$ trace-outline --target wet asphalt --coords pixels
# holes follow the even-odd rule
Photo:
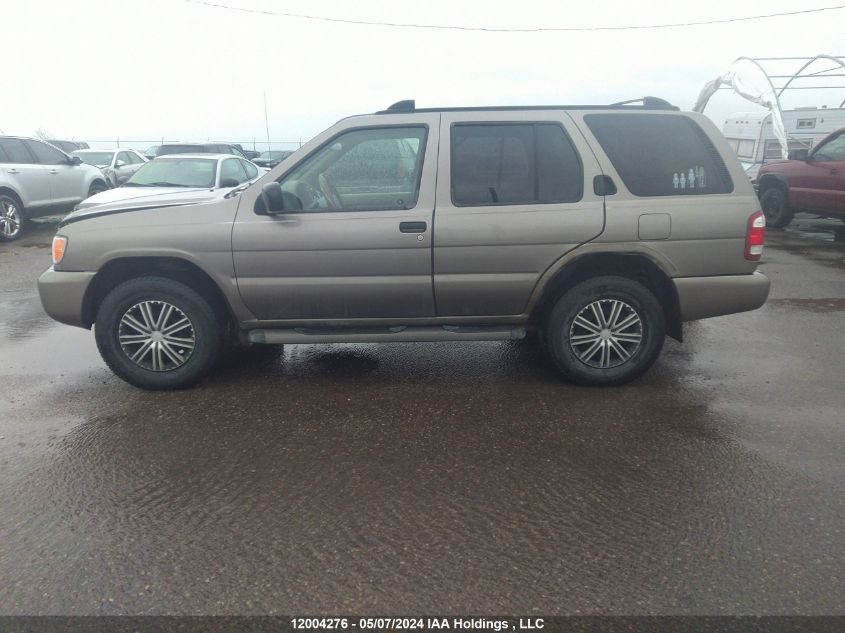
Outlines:
[[[50,225],[42,225],[18,242],[0,248],[0,614],[326,614],[514,613],[575,614],[843,614],[845,601],[845,223],[802,218],[786,231],[770,231],[762,269],[773,281],[772,299],[761,310],[690,324],[683,345],[669,340],[655,368],[636,383],[616,389],[581,388],[561,381],[536,342],[260,347],[232,357],[197,389],[147,394],[114,378],[97,355],[92,333],[51,322],[40,307],[34,280],[49,264]]]

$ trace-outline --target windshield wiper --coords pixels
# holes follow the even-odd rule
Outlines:
[[[197,187],[201,188],[202,187],[197,185],[181,184],[164,181],[157,181],[146,186],[165,187]]]

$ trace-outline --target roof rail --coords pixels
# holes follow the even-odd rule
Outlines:
[[[460,107],[416,108],[414,100],[403,100],[390,105],[387,109],[375,112],[377,114],[389,114],[419,112],[470,111],[506,111],[529,110],[558,110],[562,109],[576,110],[627,109],[662,110],[676,110],[680,109],[662,98],[646,96],[641,98],[604,105],[582,105],[578,104],[566,105],[500,106]]]
[[[619,107],[637,103],[642,103],[642,107],[646,109],[673,109],[677,110],[678,108],[667,101],[658,97],[648,96],[643,96],[645,97],[614,103],[610,105],[613,107]]]

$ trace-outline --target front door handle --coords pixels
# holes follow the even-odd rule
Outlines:
[[[60,172],[56,169],[52,169],[48,171],[50,172],[49,173],[53,174],[57,174]]]
[[[12,174],[18,174],[20,173],[19,170],[15,169],[11,168],[13,169],[6,169],[7,173]]]
[[[420,221],[406,221],[399,224],[400,232],[405,233],[424,233],[427,228],[427,223]]]

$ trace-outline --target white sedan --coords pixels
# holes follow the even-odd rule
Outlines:
[[[120,186],[90,197],[76,206],[76,210],[87,209],[96,205],[128,202],[148,204],[157,204],[165,200],[169,203],[192,202],[215,197],[245,183],[251,183],[266,172],[247,160],[227,154],[177,154],[160,157],[147,162]]]
[[[70,156],[77,156],[85,163],[100,168],[110,187],[117,187],[128,179],[148,160],[139,153],[129,149],[116,148],[105,150],[86,149],[73,151]]]

